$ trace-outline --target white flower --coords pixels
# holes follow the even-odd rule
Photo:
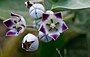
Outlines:
[[[60,35],[60,33],[61,33],[68,29],[68,28],[64,21],[63,22],[62,13],[60,12],[55,12],[55,13],[51,11],[47,11],[49,12],[43,13],[42,20],[42,24],[40,26],[39,31],[40,31],[47,35],[48,33],[48,37],[49,35],[52,39],[56,40]]]
[[[29,13],[32,17],[37,18],[43,17],[42,16],[42,15],[45,11],[45,9],[43,5],[41,4],[34,4],[30,7],[29,12]]]
[[[31,51],[32,52],[37,50],[39,45],[38,38],[34,35],[30,33],[28,33],[23,39],[22,44],[22,48],[27,51]]]
[[[17,36],[22,33],[25,29],[26,25],[25,18],[24,20],[23,16],[13,13],[11,13],[11,18],[7,19],[8,20],[3,21],[4,25],[10,30],[6,33],[6,36]]]

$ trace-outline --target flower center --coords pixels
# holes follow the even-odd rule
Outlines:
[[[20,26],[19,21],[18,23],[15,19],[14,22],[15,28],[21,27]]]
[[[19,23],[17,23],[15,24],[16,28],[20,27]]]
[[[49,25],[48,23],[45,25],[49,26],[49,31],[54,30],[58,31],[57,24],[58,26],[59,22],[55,23],[54,24],[53,19],[51,19],[49,20],[51,21]]]
[[[56,26],[54,23],[51,23],[50,26],[53,30]]]

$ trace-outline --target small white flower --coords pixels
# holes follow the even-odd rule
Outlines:
[[[39,45],[38,38],[34,35],[30,33],[28,33],[23,39],[22,44],[22,48],[27,51],[31,51],[32,52],[37,50]]]
[[[46,42],[46,43],[51,41],[52,39],[52,38],[40,31],[39,32],[39,39],[44,42]]]
[[[29,13],[32,17],[36,18],[40,18],[45,11],[45,9],[43,5],[41,4],[34,4],[30,7],[29,12]]]

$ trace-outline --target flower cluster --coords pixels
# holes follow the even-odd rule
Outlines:
[[[61,12],[54,12],[50,10],[45,11],[45,9],[43,5],[38,2],[40,2],[43,0],[30,0],[32,1],[27,1],[26,0],[25,5],[29,10],[30,17],[31,15],[35,20],[33,23],[33,27],[34,27],[39,31],[38,36],[41,41],[46,42],[50,42],[51,40],[55,40],[59,37],[61,33],[68,29],[68,28],[64,21],[63,22],[63,17]],[[5,26],[10,30],[6,33],[6,36],[18,36],[22,33],[23,33],[26,27],[26,22],[23,16],[20,15],[15,13],[11,13],[11,17],[8,19],[2,22],[6,25]],[[34,51],[38,49],[39,42],[37,37],[34,35],[30,33],[29,33],[23,38],[22,43],[22,48],[27,51]]]

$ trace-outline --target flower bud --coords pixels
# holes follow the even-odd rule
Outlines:
[[[33,2],[42,2],[44,0],[30,0]]]
[[[42,16],[42,15],[45,11],[45,9],[43,5],[41,4],[34,4],[30,7],[29,12],[29,13],[32,17],[37,18],[43,17]]]
[[[34,35],[29,33],[29,34],[26,35],[23,39],[22,44],[22,48],[27,51],[31,51],[32,52],[37,50],[39,45],[38,38]]]
[[[33,2],[31,1],[26,1],[25,4],[26,8],[30,8],[33,4]]]
[[[44,42],[46,42],[46,43],[51,41],[53,39],[47,35],[46,36],[43,32],[39,31],[39,39]]]

